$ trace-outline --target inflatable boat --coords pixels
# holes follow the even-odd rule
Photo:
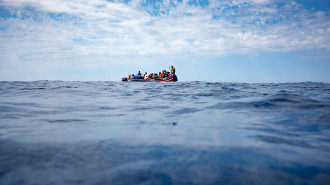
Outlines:
[[[169,77],[160,79],[161,78],[151,79],[129,79],[125,77],[123,78],[122,79],[123,82],[174,82],[178,81],[177,76],[175,75],[170,75]]]

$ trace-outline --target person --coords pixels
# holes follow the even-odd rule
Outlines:
[[[168,76],[166,72],[165,73],[164,71],[163,78],[167,78]]]
[[[138,74],[137,77],[137,79],[141,79],[142,77],[142,75]]]
[[[175,69],[172,65],[171,68],[171,74],[175,75]]]
[[[127,79],[131,79],[131,74],[129,74]]]
[[[142,76],[138,74],[134,75],[137,77],[134,79],[140,79],[141,77]]]
[[[153,73],[149,74],[149,77],[147,78],[152,79],[153,77]]]
[[[146,71],[144,75],[143,74],[143,79],[146,79],[144,80],[148,79],[148,76]]]

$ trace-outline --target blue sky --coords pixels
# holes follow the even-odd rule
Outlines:
[[[176,66],[179,81],[261,82],[294,82],[307,81],[330,82],[330,1],[324,0],[180,0],[123,0],[117,1],[95,0],[91,1],[77,0],[0,0],[0,80],[106,80],[119,81],[124,76],[138,71],[157,72],[167,68],[171,65]]]

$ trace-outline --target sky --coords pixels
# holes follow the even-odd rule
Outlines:
[[[275,82],[298,82],[309,81],[330,83],[330,0],[110,0],[0,0],[0,81],[27,80],[119,81],[123,77],[138,71],[152,73],[159,72],[174,64],[179,81],[242,82],[252,83]]]

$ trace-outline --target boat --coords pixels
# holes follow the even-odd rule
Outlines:
[[[159,79],[161,78],[151,79],[129,79],[126,77],[122,78],[122,81],[125,82],[174,82],[178,81],[178,79],[176,75],[174,74],[172,74],[166,78],[163,78]]]

